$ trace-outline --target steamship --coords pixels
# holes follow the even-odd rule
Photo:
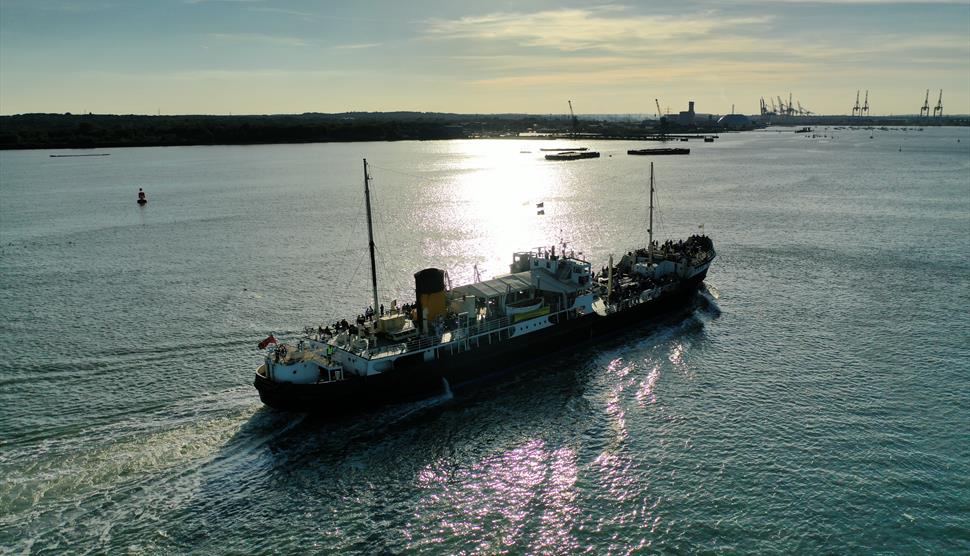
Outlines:
[[[351,322],[345,320],[315,329],[307,328],[300,339],[280,344],[271,335],[260,347],[270,344],[255,374],[255,386],[264,405],[287,411],[341,414],[432,396],[453,387],[465,387],[505,372],[521,372],[525,363],[564,348],[656,319],[687,306],[702,283],[715,256],[712,239],[698,234],[681,241],[660,243],[653,240],[653,164],[650,173],[650,218],[648,246],[626,252],[615,265],[613,255],[597,275],[588,261],[561,245],[514,253],[508,274],[449,289],[444,269],[428,268],[414,274],[416,303],[379,311],[367,163],[364,159],[364,183],[369,239],[374,314]]]

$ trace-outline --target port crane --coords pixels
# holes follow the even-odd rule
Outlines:
[[[780,96],[772,97],[769,96],[767,100],[763,97],[760,98],[761,112],[761,116],[796,116],[794,115],[806,116],[815,114],[816,113],[802,106],[800,102],[793,99],[793,93],[789,93],[789,98],[787,102]]]
[[[571,102],[571,100],[567,100],[570,110],[570,114],[572,129],[574,133],[578,132],[579,125],[577,116],[575,116]]]
[[[659,104],[659,100],[655,98],[655,103],[657,110],[657,116],[659,120],[662,117],[663,113],[661,109]]]
[[[865,116],[869,116],[868,90],[866,90],[864,103],[861,109],[860,110],[859,114],[861,117],[864,113]]]
[[[861,91],[857,90],[857,94],[855,104],[853,108],[852,109],[852,116],[857,116],[861,115],[861,110],[859,100],[860,92]]]
[[[933,116],[937,116],[941,117],[943,116],[942,93],[942,88],[939,94],[939,99],[937,104],[933,110]]]
[[[760,102],[761,116],[772,116],[776,115],[773,101],[769,112],[768,104],[762,96]]]
[[[920,117],[929,117],[930,106],[928,100],[929,91],[927,88],[924,103],[920,110]]]

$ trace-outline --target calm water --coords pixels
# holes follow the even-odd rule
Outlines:
[[[429,265],[447,268],[454,284],[470,281],[476,263],[487,278],[506,271],[512,252],[565,239],[597,264],[645,240],[647,157],[627,157],[628,142],[589,142],[604,158],[566,163],[542,161],[539,142],[486,141],[116,149],[108,157],[49,158],[50,151],[0,152],[0,545],[3,553],[344,553],[485,554],[798,553],[967,554],[970,545],[970,128],[917,131],[819,131],[829,138],[768,131],[721,137],[714,145],[691,141],[691,156],[656,158],[662,238],[688,235],[703,225],[721,254],[709,273],[707,299],[691,314],[541,362],[530,375],[471,395],[439,398],[337,422],[263,409],[251,384],[259,339],[360,312],[369,299],[361,157],[372,162],[383,300],[411,300],[412,272]],[[143,210],[133,203],[140,185],[151,201]]]

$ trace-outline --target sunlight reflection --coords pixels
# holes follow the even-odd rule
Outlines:
[[[552,245],[558,238],[557,212],[559,208],[557,200],[566,195],[561,167],[536,163],[536,154],[520,153],[521,144],[516,141],[477,141],[461,143],[461,150],[452,162],[446,179],[432,194],[424,216],[434,230],[449,230],[450,235],[425,245],[425,256],[432,260],[447,256],[466,256],[471,263],[449,271],[455,283],[472,282],[472,264],[478,264],[484,278],[507,273],[513,252],[544,245]],[[537,203],[543,203],[545,215],[537,215]]]
[[[596,475],[611,498],[619,502],[623,502],[636,494],[638,488],[637,481],[632,472],[633,460],[627,455],[604,452],[597,457],[593,464],[599,469]],[[620,517],[618,522],[623,523],[626,518]]]
[[[656,403],[657,399],[655,391],[656,383],[660,376],[660,365],[656,364],[642,383],[635,396],[640,406]]]
[[[449,475],[444,461],[433,462],[418,472],[416,479],[417,485],[427,491],[416,516],[418,523],[427,523],[436,530],[413,532],[414,539],[461,539],[466,546],[462,553],[486,553],[505,552],[510,546],[522,544],[526,528],[539,511],[540,531],[532,542],[530,552],[549,553],[567,553],[575,551],[580,546],[571,531],[579,512],[575,487],[578,474],[577,454],[574,449],[565,446],[552,451],[543,440],[530,440],[522,445],[488,457],[469,468]]]
[[[613,419],[612,427],[615,432],[615,437],[611,440],[615,450],[628,438],[629,434],[627,427],[625,415],[620,396],[623,390],[623,386],[617,386],[612,389],[608,395],[607,402],[606,411]]]
[[[575,450],[568,448],[560,448],[553,453],[550,468],[549,484],[543,497],[545,508],[541,518],[541,526],[535,548],[535,553],[564,554],[578,552],[579,545],[576,539],[570,532],[579,513],[575,486],[578,474],[577,457]]]
[[[612,427],[616,433],[612,441],[615,450],[628,438],[629,434],[627,427],[625,412],[622,402],[622,394],[626,386],[632,382],[623,379],[633,370],[633,364],[624,362],[622,358],[616,358],[607,365],[607,371],[616,377],[616,383],[611,387],[606,400],[606,411],[613,418]]]
[[[691,370],[687,360],[689,353],[689,344],[686,342],[676,342],[672,347],[668,356],[668,359],[678,371],[685,375],[691,374]]]
[[[684,366],[683,365],[684,354],[686,347],[683,343],[678,343],[673,346],[668,357],[671,363],[678,367]]]
[[[608,363],[607,369],[611,374],[615,374],[619,378],[623,378],[632,371],[632,365],[624,363],[622,358],[616,358]]]

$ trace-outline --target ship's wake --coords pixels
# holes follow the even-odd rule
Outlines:
[[[700,303],[697,313],[704,313],[713,318],[718,318],[721,314],[721,310],[718,303],[720,297],[720,293],[714,285],[706,284],[702,288],[698,290],[698,296]]]

